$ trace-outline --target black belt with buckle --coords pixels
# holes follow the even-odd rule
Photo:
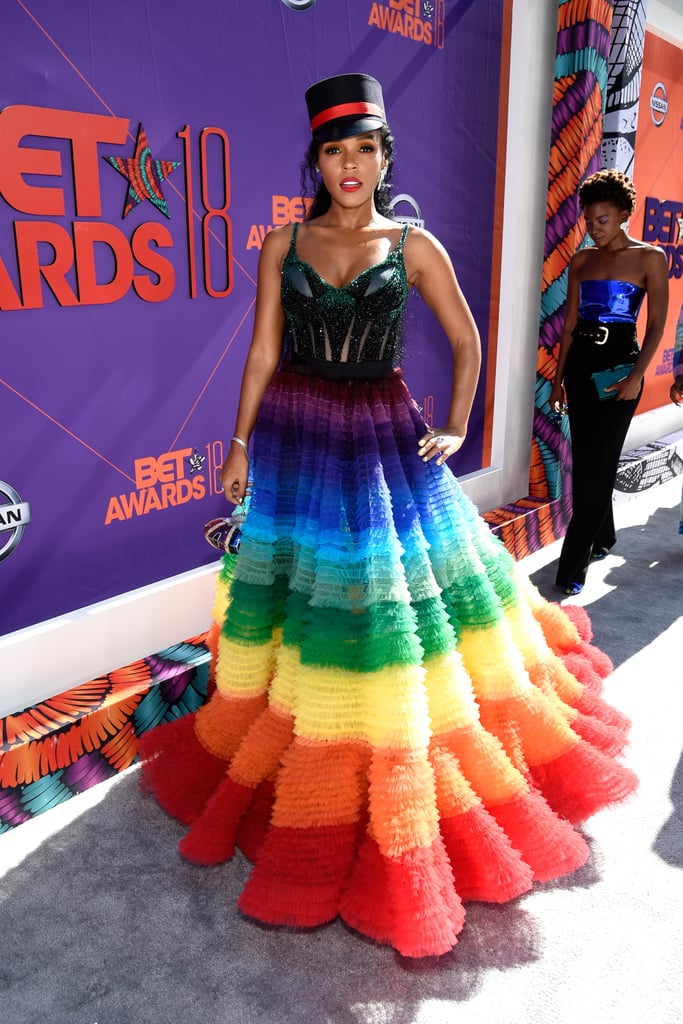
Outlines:
[[[594,344],[602,346],[609,340],[615,341],[633,339],[635,332],[635,323],[627,321],[619,321],[607,322],[579,319],[572,332],[573,339],[593,342]]]

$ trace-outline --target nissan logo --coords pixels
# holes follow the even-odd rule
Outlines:
[[[652,121],[656,127],[660,127],[664,121],[668,111],[668,102],[665,84],[659,81],[653,88],[650,98],[650,111]]]
[[[25,525],[31,521],[30,505],[23,501],[17,491],[7,483],[0,481],[0,503],[3,497],[8,504],[0,504],[0,561],[6,559],[17,547],[23,535]]]

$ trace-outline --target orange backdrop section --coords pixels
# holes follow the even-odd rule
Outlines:
[[[637,191],[637,206],[631,222],[631,234],[663,248],[669,261],[670,303],[665,333],[657,354],[647,371],[646,386],[638,411],[642,413],[667,404],[672,377],[672,361],[677,325],[683,304],[683,47],[647,29],[645,44],[635,151],[634,180]],[[639,335],[643,334],[645,310],[642,310]]]

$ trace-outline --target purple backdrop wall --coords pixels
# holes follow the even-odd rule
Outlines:
[[[241,370],[250,338],[257,262],[263,234],[273,224],[301,218],[298,168],[308,141],[303,92],[310,83],[327,75],[360,70],[380,78],[397,146],[393,191],[412,197],[426,226],[445,242],[480,327],[486,350],[490,299],[503,0],[486,4],[417,0],[251,0],[243,2],[172,0],[119,0],[114,6],[79,0],[9,0],[4,6],[0,58],[0,409],[3,428],[0,452],[0,633],[6,633],[212,561],[214,556],[200,533],[204,521],[227,510],[215,481],[233,421]],[[447,399],[447,347],[426,307],[411,298],[404,367],[413,394],[438,421]],[[470,437],[456,467],[460,474],[482,467],[484,391],[477,396]],[[417,217],[409,202],[400,203],[396,214]]]

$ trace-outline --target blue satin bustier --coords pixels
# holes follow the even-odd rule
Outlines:
[[[634,323],[645,293],[645,289],[629,282],[607,279],[605,280],[586,280],[579,282],[579,299],[578,316],[582,319],[596,321]]]

